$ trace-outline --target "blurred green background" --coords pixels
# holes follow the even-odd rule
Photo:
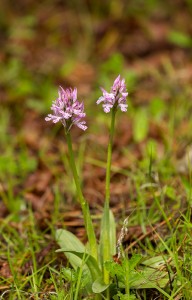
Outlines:
[[[23,199],[27,184],[29,174],[34,174],[48,168],[55,179],[62,175],[63,170],[57,166],[65,160],[62,155],[66,152],[63,143],[63,134],[60,128],[44,121],[44,117],[50,110],[51,103],[57,96],[58,85],[77,87],[80,101],[84,99],[89,129],[83,138],[78,130],[73,131],[74,141],[81,144],[79,155],[79,170],[83,168],[86,141],[89,145],[86,149],[87,164],[100,165],[105,159],[105,149],[107,142],[107,131],[109,119],[95,103],[101,93],[98,87],[102,86],[108,89],[119,73],[125,77],[129,94],[128,100],[129,106],[128,113],[119,117],[115,147],[114,162],[119,169],[128,168],[134,175],[135,169],[147,170],[149,163],[150,149],[152,149],[160,172],[166,178],[175,172],[176,161],[181,162],[192,139],[192,121],[191,117],[192,107],[191,93],[192,73],[192,0],[162,1],[158,0],[102,1],[86,0],[56,1],[46,0],[42,1],[26,0],[10,1],[0,2],[0,103],[1,107],[0,112],[0,176],[2,184],[1,190],[3,202],[8,209],[12,209],[12,199]],[[96,134],[98,145],[94,144]],[[70,189],[66,183],[65,189]],[[182,163],[181,169],[185,171]]]
[[[134,90],[135,74],[140,64],[146,61],[147,69],[153,67],[161,54],[166,59],[174,60],[176,64],[185,65],[186,57],[191,58],[192,39],[191,35],[192,31],[191,19],[192,9],[192,1],[188,0],[164,1],[154,0],[144,1],[140,0],[120,1],[115,0],[109,1],[80,1],[76,0],[68,1],[42,1],[21,0],[17,1],[1,1],[0,16],[0,32],[1,48],[0,52],[1,90],[1,104],[6,105],[22,104],[19,109],[30,108],[44,113],[50,105],[50,100],[54,97],[58,84],[78,86],[83,95],[89,95],[98,82],[104,84],[119,73],[123,73],[129,81],[130,89]]]

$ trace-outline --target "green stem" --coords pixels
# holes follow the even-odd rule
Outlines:
[[[93,225],[90,213],[89,206],[82,193],[81,186],[75,162],[71,138],[69,130],[67,133],[66,131],[66,137],[69,153],[69,161],[76,187],[78,199],[82,209],[85,226],[87,235],[88,235],[88,240],[89,242],[91,255],[97,260],[98,260],[97,253],[97,244]]]
[[[110,229],[109,211],[110,207],[109,205],[110,203],[110,179],[111,169],[112,149],[113,142],[115,123],[116,108],[115,106],[112,110],[111,123],[109,140],[107,158],[106,176],[105,195],[104,217],[104,239],[103,258],[103,262],[107,261],[111,259],[110,238],[110,233],[109,235]],[[104,282],[108,285],[110,280],[109,277],[109,272],[105,268],[103,269],[104,275]],[[107,291],[107,299],[110,299],[109,291]]]
[[[124,257],[125,261],[125,270],[126,268],[125,277],[125,289],[126,295],[128,296],[128,300],[130,297],[130,293],[129,280],[129,276],[130,272],[129,267],[129,262],[128,257]]]
[[[111,165],[112,151],[113,141],[114,133],[115,123],[116,107],[114,107],[112,111],[111,123],[110,132],[108,148],[107,161],[106,178],[106,184],[105,189],[106,193],[105,202],[109,208],[110,196],[110,181]]]

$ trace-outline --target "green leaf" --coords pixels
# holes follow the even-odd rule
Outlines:
[[[129,269],[132,270],[136,267],[141,260],[142,259],[142,255],[138,254],[133,254],[133,255],[129,260]],[[127,257],[126,259],[128,259]]]
[[[83,266],[83,268],[82,275],[81,273],[81,269],[79,268],[76,270],[69,268],[65,268],[65,267],[61,269],[61,274],[62,278],[68,282],[73,283],[73,286],[76,286],[79,279],[79,275],[81,278],[81,280],[79,289],[81,290],[88,295],[88,294],[92,294],[92,285],[93,281],[90,273],[88,269],[88,267],[86,271]]]
[[[116,253],[116,225],[114,215],[111,209],[109,212],[109,227],[110,225],[109,229],[110,243],[110,247],[111,255],[115,255]]]
[[[77,237],[70,232],[64,229],[58,229],[56,232],[56,240],[59,245],[62,249],[63,252],[66,252],[66,256],[73,268],[76,270],[77,268],[82,266],[82,259],[80,258],[76,255],[72,254],[72,251],[76,251],[83,253],[87,252],[86,251],[85,247]],[[67,251],[71,251],[69,252],[67,254]]]
[[[169,280],[168,273],[165,271],[154,270],[153,268],[147,267],[139,272],[133,272],[135,273],[131,274],[131,282],[130,284],[131,288],[138,289],[157,288],[157,286],[162,288],[165,287]]]
[[[62,268],[62,274],[64,279],[70,282],[75,282],[76,278],[75,277],[75,272],[77,272],[72,269],[68,268]]]
[[[74,251],[66,250],[61,248],[61,249],[56,250],[56,252],[65,252],[66,256],[70,254],[70,255],[72,254],[80,258],[81,262],[81,267],[83,263],[86,264],[91,274],[93,280],[95,280],[102,275],[101,270],[100,270],[98,265],[95,259],[90,254]]]
[[[136,289],[145,288],[150,288],[165,287],[169,280],[169,278],[168,274],[166,270],[161,270],[160,267],[165,264],[165,259],[161,256],[158,256],[151,258],[144,261],[139,267],[139,272],[134,271],[131,275],[132,278],[131,287]],[[138,278],[138,274],[140,274],[139,276]]]
[[[112,73],[117,74],[122,73],[122,72],[124,65],[124,58],[122,54],[118,53],[115,53],[111,55],[108,60],[101,65],[101,73],[107,75]]]
[[[171,199],[174,200],[176,199],[176,193],[174,188],[170,186],[165,186],[163,189],[164,194]]]
[[[104,283],[102,277],[101,277],[97,279],[96,279],[93,284],[92,287],[93,292],[96,293],[101,293],[106,290],[109,286],[109,284],[107,285]]]
[[[107,270],[111,273],[112,273],[112,277],[113,276],[117,273],[122,273],[123,275],[123,270],[122,265],[115,262],[116,261],[110,260],[112,261],[107,261],[105,264]]]
[[[157,268],[165,264],[165,259],[167,259],[163,257],[159,255],[160,256],[156,256],[148,259],[142,262],[142,265],[149,266],[155,268]]]
[[[165,111],[165,104],[163,100],[159,98],[156,97],[156,98],[151,99],[150,105],[149,107],[150,113],[153,117],[157,119],[161,119],[162,116]]]
[[[127,272],[125,265],[126,261],[123,260],[121,265],[116,263],[112,261],[105,263],[107,269],[110,273],[111,277],[118,279],[119,288],[125,288],[126,282],[125,282],[127,274],[129,272],[128,276],[129,280],[129,284],[130,288],[137,289],[154,288],[159,289],[165,287],[169,280],[168,274],[165,269],[161,270],[160,267],[165,264],[163,257],[159,256],[152,258],[146,260],[140,264],[139,263],[141,259],[141,255],[135,254],[129,261],[129,267]]]
[[[89,273],[90,279],[90,283],[93,282],[102,276],[101,270],[100,270],[97,262],[94,257],[93,257],[88,253],[87,253],[86,249],[83,244],[79,241],[75,235],[68,231],[63,229],[60,229],[56,231],[56,239],[58,244],[60,245],[61,249],[59,249],[55,252],[64,252],[67,258],[74,269],[77,270],[78,267],[84,269],[84,273]]]
[[[147,136],[148,132],[148,128],[149,124],[148,123],[148,119],[149,119],[146,111],[144,110],[140,110],[136,112],[133,124],[133,133],[134,139],[136,142],[140,142],[144,140]]]
[[[187,47],[192,47],[192,38],[187,34],[183,32],[177,31],[171,31],[168,36],[168,40],[174,44],[178,45],[176,46],[184,47],[189,48]]]
[[[108,232],[109,232],[110,246],[110,251],[111,257],[116,254],[116,226],[114,216],[111,210],[109,212],[109,225],[107,225],[107,211],[104,207],[104,210],[101,222],[100,242],[100,248],[101,264],[103,264],[103,258],[102,260],[103,254],[107,246],[105,237],[108,236]],[[107,230],[107,234],[106,232]]]
[[[58,229],[56,232],[56,240],[59,245],[63,248],[66,248],[66,250],[70,249],[71,250],[82,252],[85,252],[85,246],[83,244],[75,235],[68,231],[64,229]]]
[[[135,295],[133,294],[130,295],[126,294],[122,294],[119,290],[117,294],[118,295],[116,295],[112,298],[115,300],[136,300],[137,299]]]

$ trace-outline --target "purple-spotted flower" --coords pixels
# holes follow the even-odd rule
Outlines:
[[[86,123],[83,119],[86,115],[84,111],[84,106],[83,102],[79,103],[77,99],[77,89],[72,90],[71,88],[65,90],[61,87],[60,87],[58,92],[59,96],[52,104],[51,109],[53,112],[53,114],[48,114],[48,116],[44,119],[47,121],[51,121],[54,123],[61,122],[68,132],[72,126],[73,125],[77,125],[80,129],[85,130],[87,129]]]
[[[98,99],[96,103],[98,104],[102,102],[103,102],[102,107],[103,105],[104,112],[109,113],[112,108],[115,107],[119,107],[123,112],[127,111],[128,104],[127,106],[126,102],[126,98],[128,94],[127,89],[126,91],[125,79],[121,79],[120,74],[115,80],[111,89],[110,93],[109,93],[105,90],[102,87],[101,89],[103,93],[103,96],[102,96]]]

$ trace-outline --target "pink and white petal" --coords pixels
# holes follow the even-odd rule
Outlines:
[[[61,119],[62,121],[62,117],[54,116],[53,120],[52,118],[54,124],[55,123],[56,123],[60,121]]]
[[[73,101],[74,103],[77,99],[77,88],[74,88],[72,95]]]
[[[111,108],[114,106],[109,104],[104,104],[103,107],[105,113],[109,113]]]
[[[128,105],[126,104],[119,104],[119,106],[122,112],[126,112],[127,110]]]
[[[128,95],[128,92],[122,92],[122,96],[125,97],[129,96]]]
[[[47,116],[46,118],[45,116],[45,121],[51,121],[53,119],[51,117]]]
[[[75,124],[81,129],[85,131],[88,127],[85,125],[87,123],[84,121],[81,122],[77,121],[73,123]]]
[[[120,76],[119,74],[115,80],[114,79],[113,87],[115,87],[116,89],[116,87],[120,82]]]
[[[65,119],[69,119],[71,116],[71,114],[64,112],[63,116]]]
[[[107,93],[107,91],[102,87],[100,87],[100,88],[103,93]]]
[[[99,104],[105,100],[105,99],[102,95],[96,102],[96,104]]]

